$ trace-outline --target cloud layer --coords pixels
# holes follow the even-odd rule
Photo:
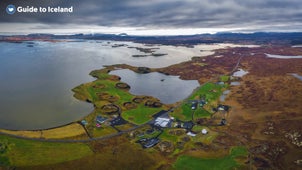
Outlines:
[[[159,28],[163,29],[180,28],[241,28],[244,30],[284,30],[291,29],[296,30],[300,30],[302,25],[301,21],[302,15],[302,4],[300,0],[207,0],[154,0],[150,1],[132,0],[47,0],[39,1],[35,0],[19,1],[13,0],[8,2],[1,2],[1,8],[2,14],[0,18],[0,23],[24,23],[55,24],[67,24],[96,25],[110,27],[142,27],[154,29]],[[53,6],[70,7],[72,4],[74,8],[74,13],[70,14],[31,14],[27,13],[21,14],[20,13],[10,16],[5,13],[5,7],[9,4],[24,6]]]

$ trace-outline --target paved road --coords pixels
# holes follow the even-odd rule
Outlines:
[[[0,133],[1,135],[5,135],[21,139],[31,140],[34,141],[49,142],[66,143],[83,143],[100,140],[104,140],[112,138],[135,130],[144,126],[148,124],[149,122],[146,123],[129,129],[112,134],[104,136],[94,138],[82,139],[77,140],[69,139],[50,139],[34,138],[26,137],[10,134],[5,133],[1,132]]]

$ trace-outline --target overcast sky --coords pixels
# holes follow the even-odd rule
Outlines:
[[[266,31],[302,31],[302,4],[301,0],[0,0],[1,7],[0,28],[0,32],[40,32],[63,33],[72,33],[76,32],[95,33],[101,32],[110,33],[118,33],[125,32],[131,34],[192,34],[208,32],[213,33],[223,31],[243,32]],[[6,14],[5,9],[8,4],[14,4],[17,8],[18,6],[27,7],[25,6],[45,7],[50,6],[55,7],[59,6],[64,7],[68,7],[73,6],[74,10],[72,14],[66,14],[62,13],[58,14],[50,13],[45,14],[29,13],[16,13],[12,15]]]

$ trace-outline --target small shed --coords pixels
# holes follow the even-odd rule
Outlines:
[[[218,105],[217,110],[222,111],[227,111],[228,113],[229,109],[229,106],[225,105],[220,105],[222,104]]]
[[[191,130],[193,128],[194,124],[192,121],[188,121],[190,122],[184,122],[183,127],[184,128],[188,130]]]
[[[201,107],[202,107],[207,104],[206,100],[200,100],[199,105]]]
[[[193,102],[191,106],[192,111],[193,110],[196,110],[197,109],[198,103],[197,102]]]
[[[146,148],[150,148],[154,146],[159,143],[160,140],[157,138],[150,138],[152,139],[148,139],[144,145],[143,143],[143,147]]]
[[[205,135],[209,132],[205,129],[202,129],[201,133],[204,135]]]
[[[104,123],[104,122],[108,119],[98,115],[96,118],[96,122],[100,124]]]
[[[81,124],[85,126],[89,123],[85,120],[82,120],[81,123]]]
[[[196,134],[190,131],[190,132],[187,133],[188,137],[189,136],[195,137],[196,135]]]

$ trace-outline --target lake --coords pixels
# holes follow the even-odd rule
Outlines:
[[[147,45],[129,42],[99,41],[81,41],[75,40],[71,42],[60,42],[54,43],[50,42],[12,43],[1,42],[0,45],[0,108],[0,128],[19,130],[30,130],[43,129],[55,127],[70,123],[81,119],[90,113],[93,109],[92,105],[78,100],[74,98],[71,89],[83,83],[95,80],[87,74],[91,71],[97,69],[101,69],[104,65],[121,64],[127,64],[135,66],[143,66],[156,68],[163,67],[189,60],[194,56],[203,56],[213,54],[212,50],[232,46],[231,44],[198,45],[193,48],[156,45],[149,46]],[[157,74],[140,75],[133,74],[129,79],[135,79],[135,82],[140,82],[151,77],[155,80],[147,82],[151,86],[140,86],[129,83],[137,94],[145,93],[144,88],[155,87],[156,91],[146,94],[160,98],[164,102],[169,103],[181,100],[191,93],[191,89],[197,85],[196,82],[189,82],[188,86],[176,77]],[[164,53],[168,55],[158,57],[152,56],[136,58],[132,56],[146,54],[132,47],[155,48],[155,53]],[[113,47],[114,44],[121,45],[120,47]],[[169,89],[160,92],[163,87]],[[122,76],[124,81],[128,81],[126,77]],[[162,82],[158,79],[166,79]],[[173,94],[177,91],[180,94]]]
[[[237,77],[242,77],[247,74],[248,74],[248,71],[246,71],[240,68],[241,69],[239,69],[235,72],[234,72],[232,76]]]
[[[186,98],[195,88],[199,87],[199,84],[197,80],[183,80],[179,79],[179,76],[168,76],[157,72],[145,74],[139,74],[127,69],[122,69],[124,70],[119,70],[111,71],[110,74],[117,75],[121,77],[121,81],[125,82],[131,87],[129,92],[135,95],[147,95],[155,97],[159,99],[166,104],[171,104],[182,100]]]
[[[266,54],[267,57],[271,58],[286,59],[297,59],[302,58],[302,56],[290,56],[280,55]]]
[[[291,75],[298,79],[302,81],[302,76],[296,73],[292,73]]]

